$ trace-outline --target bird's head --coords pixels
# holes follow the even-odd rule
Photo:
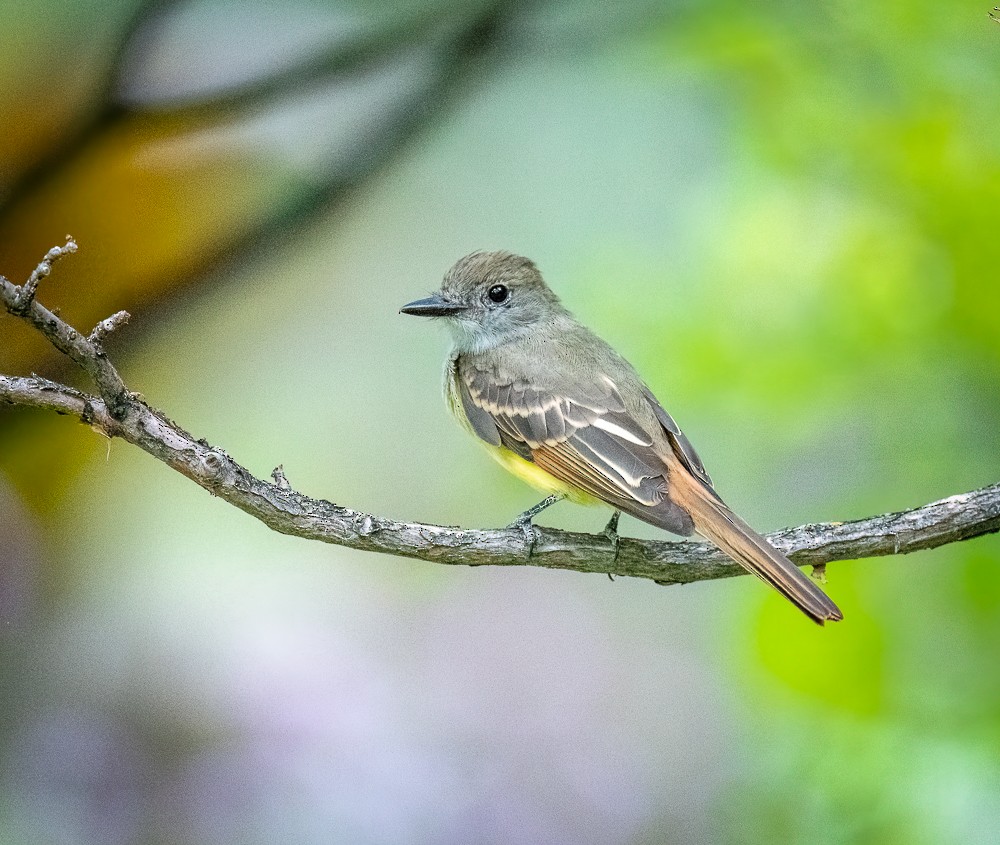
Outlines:
[[[481,350],[501,344],[527,331],[563,311],[558,299],[545,283],[534,263],[528,259],[508,252],[487,252],[479,251],[461,258],[446,274],[440,291],[424,299],[404,305],[400,313],[445,318],[460,349]]]

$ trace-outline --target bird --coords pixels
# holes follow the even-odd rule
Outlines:
[[[567,311],[531,259],[506,251],[476,251],[460,259],[445,274],[440,291],[402,306],[401,313],[444,320],[454,341],[444,368],[445,395],[449,409],[465,429],[478,438],[502,467],[549,495],[511,524],[535,532],[530,521],[546,507],[565,498],[583,504],[605,503],[615,512],[606,530],[616,543],[618,518],[621,512],[680,536],[702,535],[741,566],[773,587],[816,623],[842,620],[841,611],[818,585],[726,505],[690,441],[629,362]]]

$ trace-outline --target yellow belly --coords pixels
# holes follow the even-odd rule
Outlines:
[[[591,505],[601,504],[599,500],[579,488],[564,483],[537,465],[524,459],[515,453],[505,448],[483,444],[493,458],[511,473],[533,487],[547,494],[560,494],[577,503]]]

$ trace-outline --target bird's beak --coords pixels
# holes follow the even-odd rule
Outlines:
[[[427,298],[411,302],[405,305],[400,309],[400,313],[428,317],[452,316],[466,309],[464,304],[446,300],[439,294],[435,294]]]

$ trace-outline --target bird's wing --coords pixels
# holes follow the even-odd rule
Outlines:
[[[688,470],[714,492],[713,482],[699,456],[686,436],[670,415],[660,404],[649,388],[643,385],[643,393],[646,399],[665,432],[676,454]]]
[[[455,384],[470,425],[480,438],[493,445],[502,445],[561,480],[639,518],[680,534],[690,534],[694,527],[689,516],[668,498],[668,467],[651,434],[630,415],[614,381],[604,375],[586,383],[567,384],[558,391],[542,389],[519,380],[505,380],[488,371],[467,364],[456,369]]]

